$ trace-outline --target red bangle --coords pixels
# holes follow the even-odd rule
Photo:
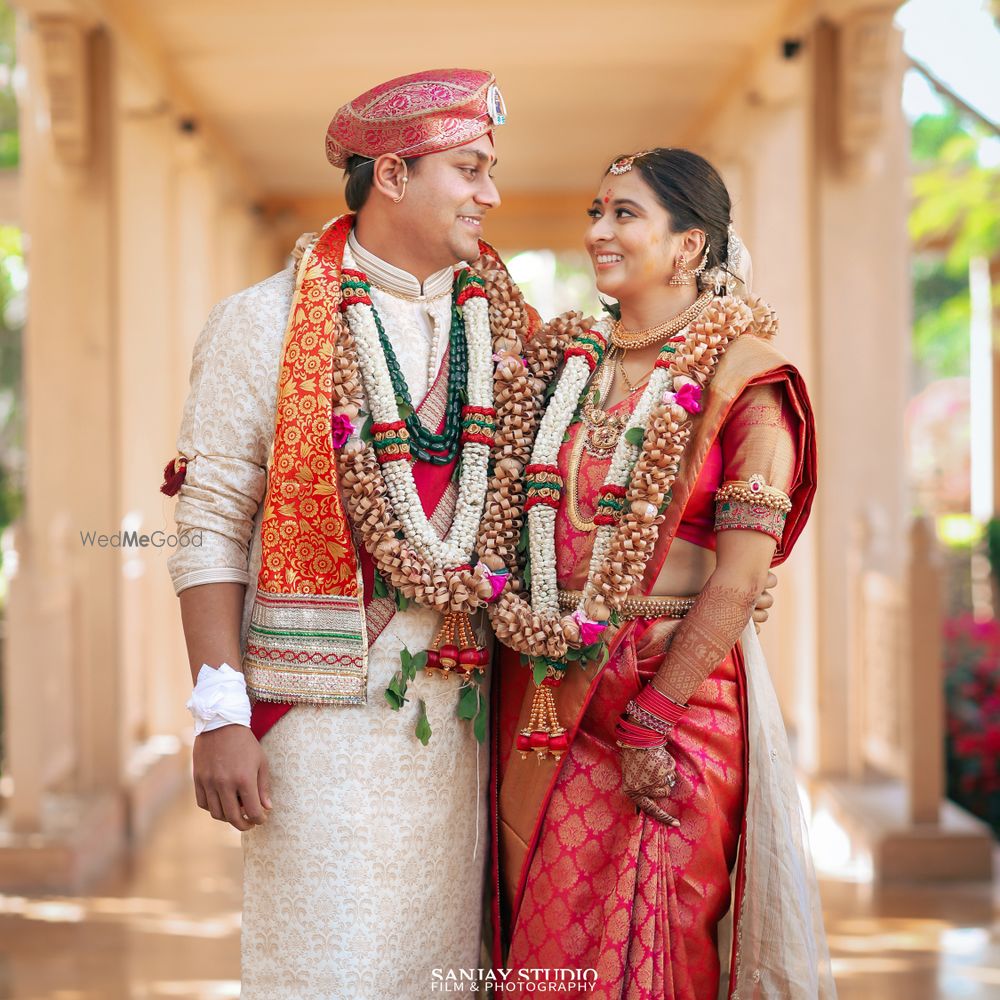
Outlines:
[[[687,706],[678,704],[657,690],[650,682],[634,699],[641,707],[667,722],[676,724],[682,720],[687,710]]]
[[[621,717],[616,726],[615,734],[618,741],[633,748],[640,749],[657,748],[666,745],[666,738],[660,734]]]

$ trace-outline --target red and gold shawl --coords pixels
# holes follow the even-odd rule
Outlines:
[[[279,371],[275,433],[267,473],[267,489],[261,523],[261,562],[243,662],[248,689],[255,700],[350,704],[363,704],[366,698],[367,650],[363,596],[358,573],[359,562],[337,482],[336,459],[331,439],[332,339],[340,322],[340,277],[344,248],[354,220],[349,214],[330,224],[299,264]]]

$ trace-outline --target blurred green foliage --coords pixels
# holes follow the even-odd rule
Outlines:
[[[992,518],[986,525],[985,533],[987,553],[989,560],[993,577],[998,587],[1000,587],[1000,518]]]
[[[915,172],[912,186],[913,200],[909,222],[910,235],[917,249],[914,259],[914,324],[913,339],[915,355],[927,378],[942,378],[968,374],[968,333],[971,314],[968,280],[969,261],[975,257],[994,258],[1000,250],[1000,169],[982,162],[982,148],[989,134],[977,123],[967,120],[953,107],[940,114],[923,115],[914,122],[911,134],[911,153]],[[1000,306],[1000,288],[994,291],[996,302]]]
[[[15,60],[15,14],[8,4],[0,2],[0,169],[16,167],[19,161],[18,112],[12,83]]]

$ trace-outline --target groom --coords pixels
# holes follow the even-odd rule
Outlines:
[[[385,82],[343,106],[330,122],[325,149],[331,165],[346,170],[349,214],[327,226],[298,264],[217,304],[197,342],[176,459],[167,467],[166,493],[178,493],[177,533],[201,535],[200,545],[178,546],[168,564],[180,605],[195,690],[189,705],[195,717],[194,780],[198,805],[244,833],[243,999],[425,997],[434,971],[479,966],[480,916],[486,847],[485,760],[469,724],[455,717],[460,679],[417,672],[399,692],[400,668],[433,644],[441,619],[432,607],[392,600],[363,543],[365,533],[386,527],[350,517],[372,499],[344,474],[338,452],[357,441],[385,399],[399,422],[373,426],[386,483],[399,482],[398,440],[412,449],[412,506],[394,494],[392,513],[413,545],[440,546],[454,518],[461,484],[476,472],[461,424],[475,387],[468,372],[492,372],[489,322],[474,323],[468,273],[455,266],[493,252],[480,241],[483,219],[501,201],[492,177],[495,132],[506,112],[492,73],[452,68],[415,74]]]

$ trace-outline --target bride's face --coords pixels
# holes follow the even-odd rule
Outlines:
[[[672,233],[670,216],[643,179],[638,169],[619,176],[606,175],[588,212],[592,222],[584,240],[595,271],[597,288],[600,292],[619,300],[641,293],[652,285],[663,286],[673,273],[676,259],[685,244],[686,233]]]

